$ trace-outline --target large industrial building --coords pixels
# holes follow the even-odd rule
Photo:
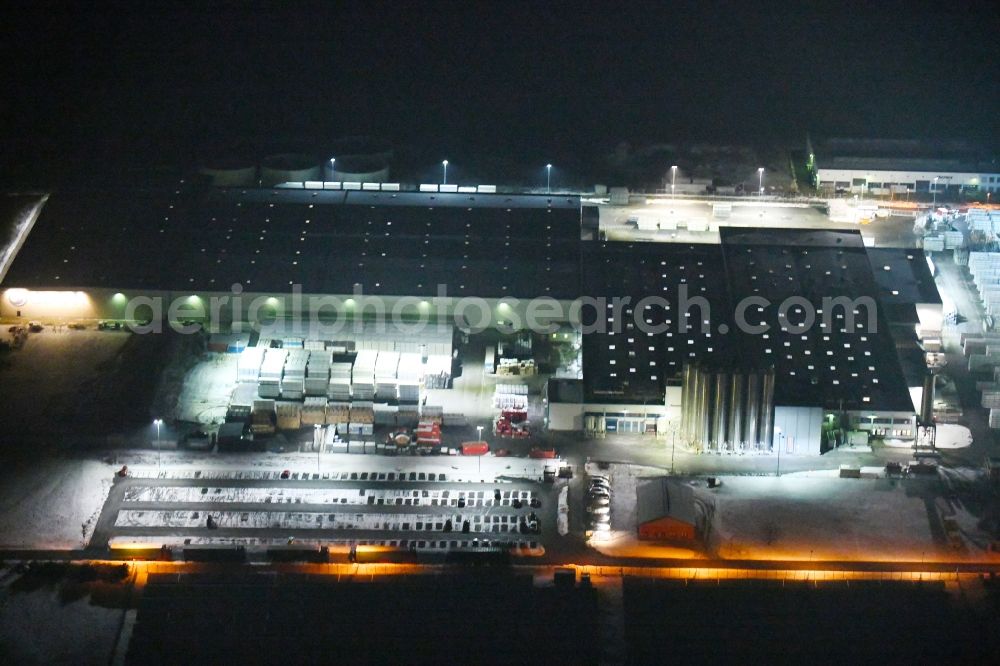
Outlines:
[[[578,197],[455,192],[346,191],[321,188],[214,188],[184,182],[169,188],[60,192],[49,198],[3,280],[2,319],[150,319],[158,313],[172,320],[197,320],[218,331],[268,311],[275,322],[309,319],[427,321],[447,330],[430,341],[450,340],[452,329],[517,326],[544,297],[554,330],[577,326],[582,332],[582,379],[550,379],[543,393],[545,425],[551,430],[667,434],[707,451],[781,450],[789,454],[818,453],[838,444],[830,424],[911,440],[917,431],[911,390],[922,385],[925,372],[918,339],[940,335],[941,305],[923,254],[919,250],[866,249],[857,231],[721,228],[721,244],[626,243],[583,240],[586,213]],[[414,333],[388,331],[375,348],[413,353]],[[151,311],[157,296],[177,307],[162,314]],[[217,310],[209,304],[228,297],[230,305]]]
[[[963,142],[941,142],[894,140],[831,139],[813,148],[810,143],[808,151],[817,189],[824,194],[848,193],[863,196],[897,196],[902,198],[911,193],[925,195],[937,193],[940,197],[974,196],[981,193],[996,193],[1000,188],[1000,165],[993,156],[985,156]]]

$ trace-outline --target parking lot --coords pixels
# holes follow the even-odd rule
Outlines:
[[[355,546],[368,546],[424,552],[503,550],[517,556],[543,556],[546,540],[557,538],[556,519],[558,484],[486,473],[483,480],[459,480],[467,476],[462,470],[434,471],[398,471],[379,466],[393,464],[392,459],[365,457],[371,471],[294,472],[290,470],[200,473],[182,470],[119,477],[111,489],[89,546],[93,548],[126,548],[132,546],[241,545],[253,548],[280,545],[326,546],[331,552],[344,552]]]

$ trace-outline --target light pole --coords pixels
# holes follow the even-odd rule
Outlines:
[[[933,180],[934,187],[933,192],[933,205],[936,209],[936,197],[938,186],[939,177],[935,176]]]
[[[547,177],[547,193],[551,193],[551,172],[552,164],[550,163],[546,165]]]
[[[336,158],[332,158],[330,159],[331,167],[331,177],[335,177],[335,166]]]
[[[758,167],[759,183],[759,196],[762,197],[764,192],[763,181],[764,167]]]
[[[678,167],[674,164],[671,168],[671,197],[673,201],[675,194],[675,184],[676,174]]]
[[[443,173],[443,179],[442,184],[447,184],[447,168],[449,163],[447,159],[446,159],[442,161]]]
[[[157,458],[157,462],[158,474],[161,468],[160,448],[160,428],[163,422],[162,419],[156,418],[153,422],[156,428],[156,440]]]

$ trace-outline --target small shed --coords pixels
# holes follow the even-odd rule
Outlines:
[[[694,503],[694,494],[692,488],[685,484],[671,481],[666,478],[658,478],[637,485],[637,510],[638,538],[642,540],[655,541],[659,540],[694,541],[697,537],[697,516]]]

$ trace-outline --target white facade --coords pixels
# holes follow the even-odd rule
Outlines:
[[[939,171],[906,171],[875,169],[834,169],[819,167],[817,171],[817,184],[819,189],[842,190],[858,193],[862,192],[867,184],[867,191],[873,194],[883,194],[911,192],[933,192],[937,178],[937,192],[943,192],[949,189],[975,189],[994,192],[1000,190],[1000,173],[957,172]]]

